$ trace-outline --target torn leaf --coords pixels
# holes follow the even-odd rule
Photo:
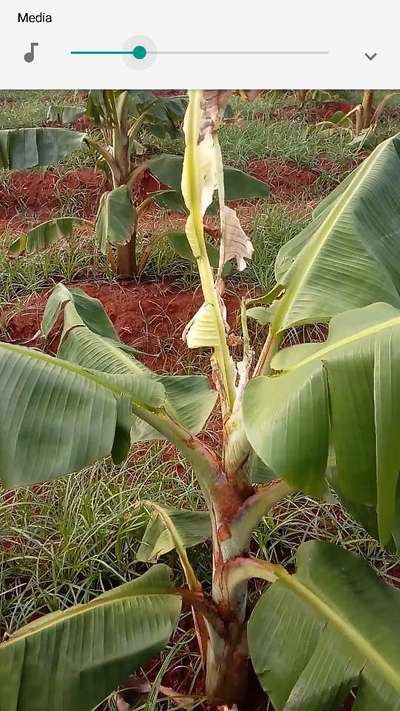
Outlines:
[[[214,306],[209,303],[204,303],[197,312],[186,327],[182,336],[189,348],[196,348],[209,347],[214,348],[219,346],[219,335],[217,330]]]
[[[207,90],[202,92],[200,128],[199,135],[199,144],[205,139],[207,135],[212,135],[217,132],[224,115],[226,105],[229,99],[231,92],[222,90]]]
[[[236,213],[236,211],[224,205],[221,211],[221,221],[222,233],[220,253],[220,271],[226,262],[235,259],[239,271],[243,271],[247,266],[246,259],[251,259],[254,249],[251,241],[242,228]]]

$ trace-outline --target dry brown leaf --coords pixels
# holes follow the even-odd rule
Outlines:
[[[199,140],[200,144],[204,140],[207,135],[212,135],[217,132],[224,115],[225,108],[231,94],[231,91],[219,90],[207,90],[202,92],[201,113]]]
[[[160,688],[160,692],[165,696],[170,699],[175,703],[181,708],[191,711],[195,706],[198,701],[197,697],[182,694],[169,687],[162,686],[161,684]]]
[[[251,241],[242,228],[235,210],[224,205],[221,211],[221,222],[222,232],[221,245],[220,272],[224,264],[232,259],[236,260],[238,270],[243,271],[246,267],[246,259],[251,259],[254,249]]]
[[[249,101],[253,101],[258,96],[264,92],[264,90],[241,90],[241,94]]]

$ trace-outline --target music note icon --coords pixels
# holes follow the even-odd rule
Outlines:
[[[39,47],[38,43],[33,43],[33,41],[30,45],[30,51],[27,52],[24,56],[24,61],[28,63],[30,63],[34,61],[35,55],[35,47]]]

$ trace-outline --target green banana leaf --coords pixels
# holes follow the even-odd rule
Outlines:
[[[31,348],[4,343],[0,343],[0,377],[2,396],[0,400],[0,479],[9,487],[33,484],[79,470],[111,454],[116,463],[120,463],[128,454],[130,443],[131,402],[145,409],[160,409],[165,403],[165,390],[160,383],[140,372],[134,375],[111,375],[88,369],[62,359],[49,356]]]
[[[172,523],[181,540],[183,548],[193,547],[203,542],[211,537],[211,522],[209,513],[204,511],[194,511],[171,508],[165,508],[164,511]],[[150,519],[145,531],[142,541],[137,554],[137,560],[144,562],[153,562],[157,561],[159,557],[173,550],[175,546],[172,536],[156,509],[154,514]]]
[[[400,465],[400,439],[397,432],[400,415],[400,310],[382,303],[346,312],[332,319],[327,341],[323,343],[309,343],[281,350],[272,361],[273,375],[253,379],[246,388],[243,408],[245,429],[250,443],[263,462],[292,485],[312,495],[319,495],[323,492],[330,445],[334,449],[336,464],[330,478],[334,487],[348,502],[375,508],[377,515],[380,541],[384,544],[388,542],[395,527],[396,511],[396,495]]]
[[[336,314],[352,308],[362,307],[372,302],[382,301],[400,307],[399,289],[400,285],[400,136],[395,136],[380,144],[368,158],[334,191],[324,200],[316,211],[313,222],[300,234],[281,248],[276,261],[275,274],[277,283],[285,288],[285,294],[273,304],[271,311],[271,325],[274,332],[280,332],[291,327],[307,323],[326,321]]]
[[[189,261],[194,264],[196,264],[196,259],[190,246],[185,232],[170,232],[166,234],[166,239],[179,256]],[[210,263],[213,268],[217,269],[219,265],[219,248],[206,240],[206,249]],[[233,270],[232,264],[228,261],[223,268],[223,276],[229,276]]]
[[[181,192],[183,157],[165,154],[149,160],[147,164],[149,171],[162,183],[172,190],[155,193],[153,199],[165,209],[173,210],[186,211]],[[246,199],[261,198],[265,199],[269,194],[269,188],[266,183],[236,168],[224,167],[225,197],[227,201]]]
[[[60,123],[65,124],[69,124],[74,122],[78,119],[85,115],[86,110],[84,106],[61,105],[57,104],[51,104],[48,109],[47,116],[47,121]]]
[[[6,642],[0,645],[0,708],[9,711],[86,711],[96,706],[133,672],[158,653],[167,643],[173,632],[179,618],[181,603],[170,581],[171,571],[167,566],[157,565],[140,577],[108,592],[88,603],[44,616],[22,628]]]
[[[79,288],[66,288],[61,282],[53,290],[47,302],[43,316],[41,326],[41,331],[46,338],[54,326],[58,319],[63,305],[68,302],[72,301],[76,310],[80,317],[88,328],[98,335],[112,340],[119,341],[117,334],[111,321],[104,309],[101,303],[98,299],[91,297]]]
[[[108,318],[97,301],[76,290],[72,293],[59,284],[44,314],[42,329],[47,334],[58,317],[63,306],[63,330],[57,359],[33,349],[0,342],[0,380],[2,392],[0,403],[0,479],[9,487],[33,484],[79,470],[111,454],[118,464],[126,458],[132,442],[164,437],[165,415],[194,434],[201,430],[215,405],[216,392],[210,389],[207,378],[200,376],[166,376],[154,374],[133,357],[131,350],[120,342]],[[132,404],[143,413],[144,420],[132,416]],[[151,413],[154,426],[146,423],[146,412]]]
[[[179,137],[181,124],[187,107],[187,96],[161,97],[156,96],[153,92],[132,90],[128,92],[130,99],[130,113],[137,115],[147,112],[144,123],[146,130],[155,136],[162,139],[167,137],[174,138]]]
[[[43,321],[46,325],[46,332],[53,325],[60,312],[61,305],[64,305],[64,316],[63,329],[58,353],[60,357],[85,367],[120,377],[125,376],[143,376],[162,387],[166,397],[164,405],[169,415],[193,434],[202,430],[215,405],[217,395],[215,391],[210,389],[207,376],[172,376],[155,374],[134,357],[130,349],[119,341],[117,334],[104,329],[104,325],[98,326],[101,312],[104,319],[108,319],[100,303],[79,291],[79,304],[76,299],[76,290],[68,290],[62,283],[56,287],[50,298],[44,314]],[[163,435],[157,430],[137,418],[133,418],[131,434],[131,442],[144,441],[155,439],[163,439]]]
[[[182,193],[176,190],[168,190],[162,190],[149,193],[149,197],[151,197],[154,203],[163,209],[170,212],[174,212],[187,213],[187,211],[182,194]]]
[[[158,137],[163,138],[167,136],[174,138],[178,137],[180,125],[183,119],[187,103],[187,97],[183,96],[169,97],[158,97],[153,92],[145,90],[122,90],[91,90],[87,102],[86,112],[96,126],[113,126],[115,119],[114,105],[117,107],[117,113],[121,121],[121,112],[124,112],[124,120],[131,119],[133,125],[135,120],[143,118],[143,125],[147,131]]]
[[[107,254],[109,244],[125,244],[130,241],[135,230],[137,219],[136,211],[133,205],[131,195],[128,186],[124,185],[111,191],[104,193],[101,198],[97,215],[95,228],[98,246],[100,250],[103,254]]]
[[[297,573],[289,576],[283,569],[278,581],[265,592],[252,613],[248,627],[248,635],[250,655],[259,680],[277,711],[339,711],[350,691],[357,686],[357,698],[352,707],[354,711],[396,711],[400,710],[400,659],[398,642],[400,634],[400,593],[386,584],[373,572],[365,561],[331,544],[313,541],[302,545],[297,554]]]
[[[0,130],[0,169],[27,169],[39,166],[44,167],[53,165],[63,159],[71,153],[84,145],[86,138],[85,133],[63,128],[32,128],[4,129]]]
[[[14,254],[19,254],[23,252],[32,253],[46,249],[53,243],[62,238],[71,238],[75,226],[88,225],[93,226],[91,222],[85,219],[70,217],[60,217],[45,222],[30,230],[26,233],[14,240],[10,246],[10,252]]]

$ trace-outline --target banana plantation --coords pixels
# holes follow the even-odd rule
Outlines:
[[[392,91],[108,91],[24,91],[0,93],[0,711],[172,711],[177,708],[222,711],[400,711],[400,96]]]

